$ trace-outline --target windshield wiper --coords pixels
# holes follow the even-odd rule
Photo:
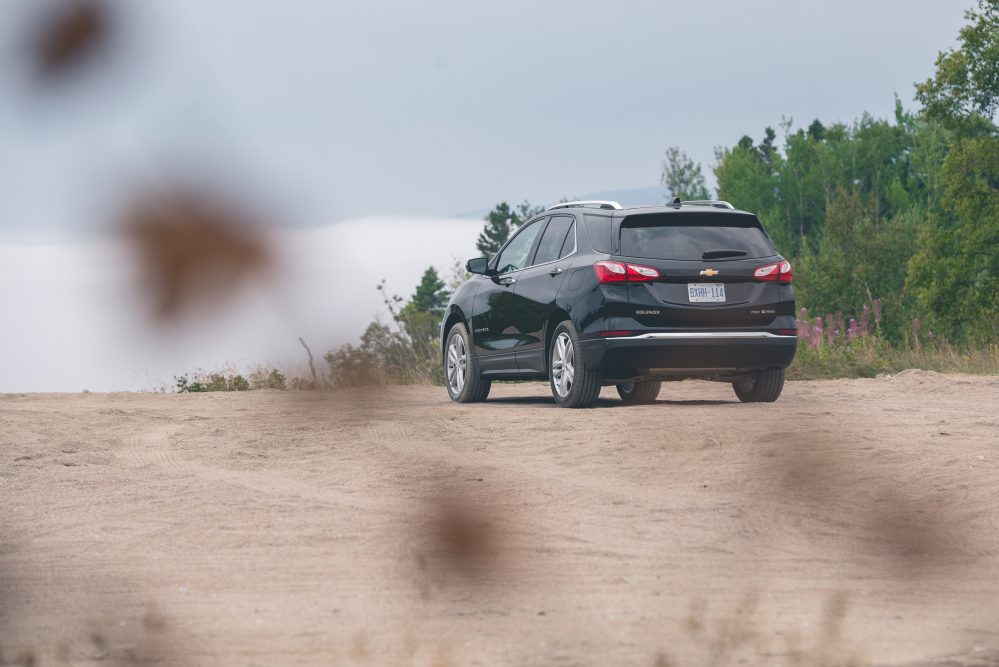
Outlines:
[[[717,259],[731,257],[738,257],[747,255],[747,251],[743,250],[727,249],[718,249],[714,250],[705,250],[702,255],[702,260]]]

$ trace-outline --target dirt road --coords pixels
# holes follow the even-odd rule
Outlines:
[[[316,393],[4,395],[0,404],[0,664],[48,665],[638,665],[999,664],[999,379],[908,372],[886,379],[790,383],[776,405],[741,405],[726,384],[667,384],[656,406],[625,407],[607,389],[598,408],[584,412],[554,408],[543,385],[503,385],[484,405],[453,406],[441,388],[409,387]]]

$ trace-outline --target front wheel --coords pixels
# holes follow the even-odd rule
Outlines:
[[[487,397],[491,387],[491,380],[480,377],[476,371],[471,352],[471,343],[467,328],[461,323],[454,325],[449,332],[444,353],[445,382],[450,397],[453,401],[461,403],[478,402],[484,401]]]
[[[741,402],[775,402],[780,395],[785,381],[785,369],[779,368],[760,369],[748,378],[733,383],[734,391]]]
[[[586,366],[577,332],[571,322],[567,320],[558,325],[553,335],[549,357],[549,373],[551,390],[556,403],[562,407],[581,408],[591,407],[600,395],[601,379],[598,372],[589,370]]]
[[[644,382],[630,382],[617,384],[616,387],[619,395],[624,403],[629,404],[647,404],[654,403],[660,392],[662,383],[658,381],[648,381]]]

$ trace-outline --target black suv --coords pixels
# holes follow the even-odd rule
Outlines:
[[[649,403],[657,398],[662,382],[694,378],[731,383],[741,402],[774,402],[784,386],[785,370],[796,353],[795,305],[790,263],[780,256],[756,216],[719,201],[675,201],[666,206],[623,209],[617,202],[571,202],[555,205],[520,227],[494,258],[470,259],[465,267],[474,275],[454,292],[441,325],[441,350],[449,395],[457,402],[483,401],[493,380],[549,380],[555,402],[566,407],[589,407],[595,402],[603,385],[615,385],[625,403]]]

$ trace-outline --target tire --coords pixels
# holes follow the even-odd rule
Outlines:
[[[601,388],[601,377],[599,373],[586,368],[579,337],[571,321],[567,320],[558,325],[553,334],[548,355],[549,381],[554,399],[559,406],[570,408],[589,408],[597,401]]]
[[[733,383],[734,391],[741,402],[774,402],[781,395],[785,380],[785,368],[773,368],[771,369],[762,369],[755,372],[753,376],[745,380]]]
[[[649,404],[655,402],[661,390],[662,383],[658,381],[647,381],[643,382],[635,382],[616,384],[617,391],[623,402],[627,404]]]
[[[478,375],[467,328],[462,323],[454,325],[448,333],[442,359],[445,375],[445,384],[449,395],[452,400],[459,403],[485,402],[491,387],[491,381]]]

